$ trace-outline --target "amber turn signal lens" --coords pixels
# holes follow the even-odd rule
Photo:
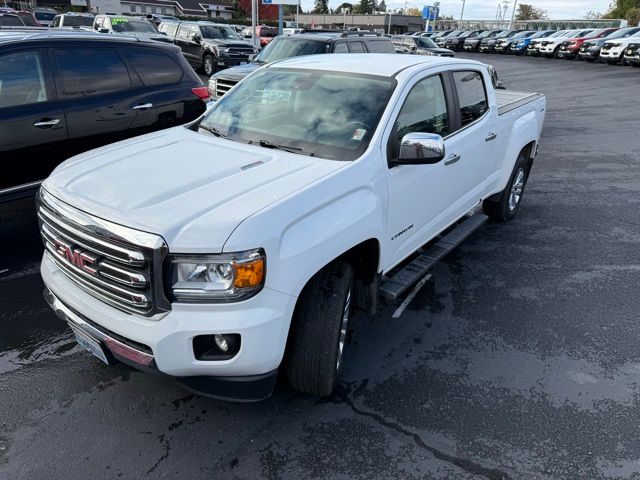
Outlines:
[[[263,257],[249,262],[235,264],[236,274],[234,285],[237,288],[249,288],[258,287],[263,284],[265,271]]]

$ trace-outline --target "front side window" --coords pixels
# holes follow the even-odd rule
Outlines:
[[[222,26],[201,26],[203,38],[218,39],[229,39],[240,40],[236,32],[230,28]]]
[[[54,50],[54,56],[60,75],[56,82],[61,96],[65,98],[79,98],[109,93],[128,89],[131,87],[129,74],[125,65],[114,49],[92,49]]]
[[[260,70],[245,79],[216,103],[198,126],[200,134],[222,136],[235,141],[259,145],[268,148],[278,148],[295,153],[335,160],[354,160],[364,153],[377,126],[395,85],[395,80],[385,77],[299,69],[270,68]]]
[[[399,113],[395,124],[395,128],[398,144],[404,136],[410,133],[432,133],[444,136],[450,133],[449,120],[446,102],[446,98],[441,76],[436,75],[420,81],[410,91]]]
[[[475,71],[458,71],[453,73],[454,82],[457,92],[460,106],[461,126],[464,127],[482,117],[488,109],[488,103],[482,73]]]
[[[11,107],[48,101],[44,75],[40,53],[36,51],[22,51],[0,55],[0,108]]]

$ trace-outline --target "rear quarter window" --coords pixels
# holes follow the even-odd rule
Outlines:
[[[381,40],[374,40],[368,41],[365,45],[369,53],[395,53],[394,47],[391,41],[387,40],[379,39]]]
[[[153,86],[173,84],[177,83],[181,81],[184,73],[182,67],[172,58],[167,54],[161,51],[150,48],[128,48],[123,51],[123,54],[143,82],[145,86]]]

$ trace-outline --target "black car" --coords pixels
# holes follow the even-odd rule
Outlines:
[[[392,41],[397,51],[403,50],[403,53],[412,54],[436,56],[452,57],[456,56],[453,51],[445,48],[438,47],[434,41],[428,38],[422,37],[417,37],[402,35],[392,36]]]
[[[75,154],[100,146],[137,135],[189,122],[205,112],[208,92],[175,45],[124,37],[101,35],[90,32],[48,31],[44,32],[6,31],[0,33],[0,155],[3,161],[3,173],[0,177],[0,199],[6,200],[33,190],[38,182],[49,175],[56,165]]]
[[[209,92],[213,98],[219,98],[244,78],[265,64],[288,58],[305,55],[333,53],[397,53],[389,38],[373,32],[350,31],[304,30],[300,33],[287,36],[279,36],[262,49],[258,55],[251,58],[250,63],[231,68],[215,74],[209,81]]]
[[[483,39],[489,39],[494,38],[502,32],[502,30],[486,30],[475,36],[470,36],[465,39],[462,47],[464,51],[469,52],[478,52],[480,44]]]
[[[472,31],[467,31],[455,37],[447,38],[445,42],[444,47],[454,51],[458,51],[462,50],[463,45],[467,38],[472,38],[476,37],[481,34],[484,30],[474,30]]]
[[[161,23],[160,32],[164,34],[180,48],[188,62],[196,69],[200,69],[208,76],[213,75],[218,67],[228,67],[243,64],[249,62],[249,56],[255,54],[258,50],[250,43],[240,38],[235,29],[225,25],[208,22],[171,22]]]
[[[478,51],[482,53],[494,53],[496,45],[500,40],[510,38],[524,30],[506,30],[491,38],[486,38],[482,39],[478,47]]]

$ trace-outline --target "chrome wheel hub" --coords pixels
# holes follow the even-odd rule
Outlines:
[[[525,175],[525,170],[521,167],[517,172],[513,183],[509,197],[509,211],[512,212],[516,209],[519,204],[520,203],[524,187]]]
[[[350,313],[351,289],[349,287],[346,298],[344,306],[342,319],[340,328],[337,357],[336,364],[336,371],[339,369],[343,352],[344,346],[346,341],[347,331]]]

